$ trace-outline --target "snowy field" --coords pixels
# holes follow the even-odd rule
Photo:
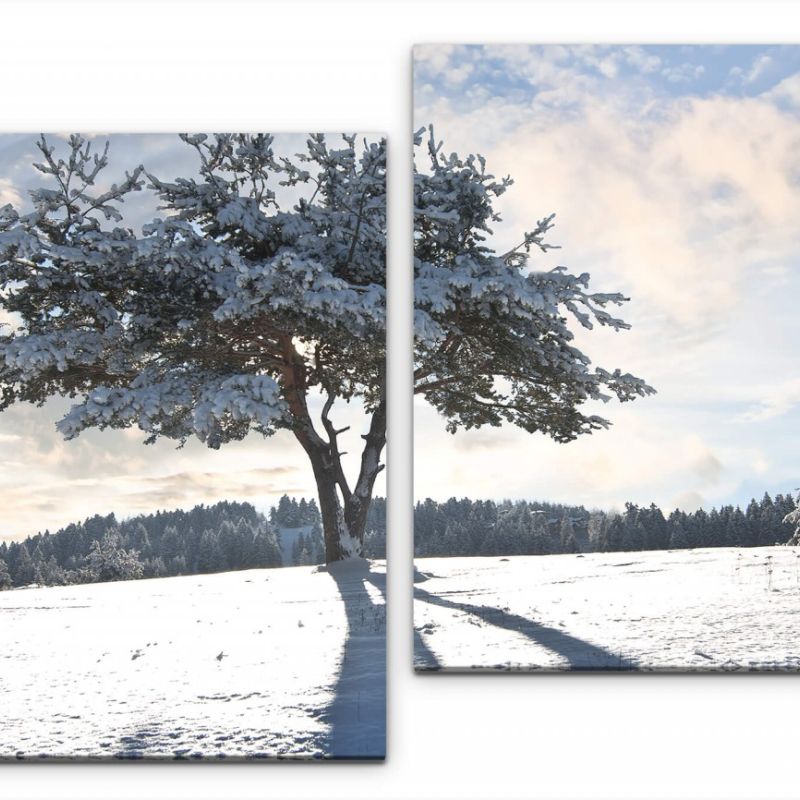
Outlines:
[[[315,567],[254,570],[207,575],[0,592],[0,714],[0,758],[330,758],[383,758],[385,747],[385,569],[382,562],[358,561],[336,566],[330,573]]]
[[[707,671],[800,670],[800,547],[764,547],[571,555],[416,559],[415,578],[415,665],[417,669],[544,671],[553,670],[670,670]]]

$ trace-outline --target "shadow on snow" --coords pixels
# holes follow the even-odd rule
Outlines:
[[[343,602],[348,626],[339,675],[334,691],[334,699],[320,717],[331,725],[326,756],[333,758],[364,759],[383,759],[385,755],[386,727],[386,668],[385,605],[374,604],[365,584],[372,583],[385,595],[385,576],[371,573],[367,564],[360,566],[342,562],[342,566],[335,565],[327,571],[336,583]]]
[[[532,620],[494,607],[455,602],[430,593],[415,585],[414,592],[415,599],[472,615],[491,625],[521,634],[537,644],[559,655],[568,662],[567,670],[636,670],[638,666],[636,662],[554,628],[543,625]],[[442,668],[424,644],[424,651],[415,650],[415,669],[434,671]],[[416,631],[416,642],[421,642],[422,638]],[[432,657],[434,664],[428,667]]]

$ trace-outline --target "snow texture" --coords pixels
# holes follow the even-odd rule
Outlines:
[[[0,620],[4,644],[0,655],[0,758],[158,758],[165,759],[352,758],[381,759],[385,752],[385,568],[375,561],[358,570],[327,571],[302,567],[0,592]]]
[[[415,666],[417,670],[552,671],[557,670],[800,671],[800,547],[765,547],[761,548],[725,548],[570,555],[417,559],[415,574]]]

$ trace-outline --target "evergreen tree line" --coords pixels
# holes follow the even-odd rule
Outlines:
[[[320,516],[305,522],[310,530],[299,533],[291,547],[290,565],[312,565],[325,563],[325,550]],[[372,559],[382,559],[386,557],[386,498],[374,497],[368,511],[364,539],[364,557]],[[277,509],[273,508],[269,518],[279,523],[287,517],[273,513]],[[307,506],[315,511],[316,505],[312,499]],[[281,527],[294,528],[306,526],[294,524],[289,526],[281,525]],[[300,500],[298,505],[302,509],[304,501]],[[290,516],[290,520],[296,519]]]
[[[267,519],[250,504],[224,501],[211,506],[200,505],[189,511],[164,511],[120,521],[113,514],[106,516],[97,515],[53,533],[46,531],[18,542],[0,544],[0,589],[33,584],[55,585],[207,573],[241,569],[282,566],[279,542]]]
[[[452,498],[442,503],[430,499],[417,503],[415,510],[415,556],[456,556],[537,555],[567,553],[681,549],[708,547],[754,547],[788,543],[792,538],[795,526],[784,519],[796,509],[793,496],[779,494],[773,499],[766,492],[761,501],[752,499],[745,510],[729,505],[707,511],[701,509],[690,514],[676,509],[666,517],[658,506],[641,507],[628,502],[623,513],[588,510],[583,506],[523,501],[505,501],[499,502]]]
[[[266,518],[250,504],[224,501],[211,506],[199,505],[189,511],[163,511],[119,521],[114,514],[104,516],[96,515],[52,533],[45,531],[18,542],[0,543],[0,590],[36,584],[47,586],[221,572],[232,570],[300,565],[322,564],[325,560],[320,513],[315,500],[295,499],[284,495]],[[370,508],[365,539],[365,556],[375,558],[385,558],[385,500],[377,497]],[[285,564],[281,554],[281,529],[309,528],[296,536]]]
[[[271,508],[269,514],[269,520],[274,528],[296,528],[321,524],[320,512],[316,502],[313,498],[308,502],[304,497],[299,500],[284,494],[280,499],[277,505]]]

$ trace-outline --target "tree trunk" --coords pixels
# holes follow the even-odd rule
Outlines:
[[[322,413],[322,421],[328,440],[323,439],[315,429],[308,410],[306,394],[306,369],[302,358],[294,347],[289,336],[282,336],[281,341],[284,357],[283,381],[285,394],[295,421],[294,434],[309,457],[316,482],[325,544],[326,560],[328,564],[348,558],[362,556],[366,523],[376,477],[383,468],[380,458],[385,442],[386,415],[385,382],[383,386],[382,398],[373,412],[368,433],[362,437],[365,441],[359,474],[354,490],[350,490],[342,469],[341,458],[337,442],[338,432],[327,417],[335,397],[330,392]]]
[[[350,556],[362,554],[363,534],[363,529],[351,532],[346,522],[346,516],[343,509],[336,483],[331,471],[323,466],[320,470],[314,469],[321,517],[325,548],[325,559],[328,564],[337,561],[342,560]],[[359,544],[357,551],[353,552],[352,539]]]
[[[386,402],[384,398],[373,413],[368,433],[363,437],[365,441],[359,474],[355,487],[345,505],[345,522],[352,535],[357,537],[363,549],[363,540],[369,509],[371,504],[375,480],[383,468],[380,459],[386,440]]]
[[[382,468],[378,461],[379,453],[370,452],[368,460],[371,468],[357,484],[354,492],[344,498],[340,495],[338,483],[334,476],[334,470],[325,463],[325,459],[312,459],[316,484],[324,538],[326,564],[352,557],[363,556],[363,542],[375,478]],[[371,447],[369,443],[365,447],[363,461]]]

